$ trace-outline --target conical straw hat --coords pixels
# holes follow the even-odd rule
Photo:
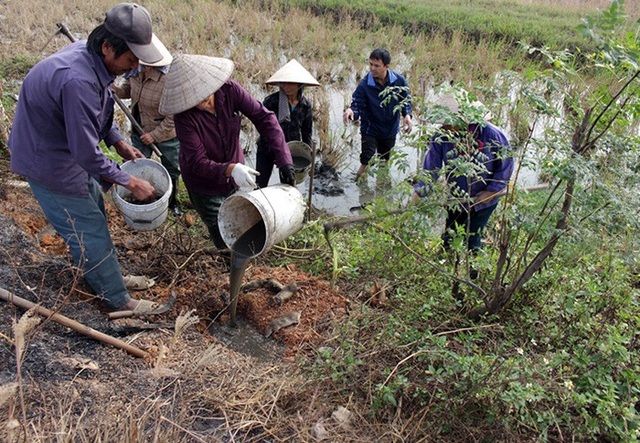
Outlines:
[[[291,83],[295,83],[313,86],[318,86],[320,85],[316,79],[298,62],[294,59],[292,59],[272,75],[266,82],[266,84]]]
[[[435,105],[446,108],[451,114],[458,114],[461,110],[459,101],[453,94],[447,93],[442,95],[436,100]],[[478,101],[469,103],[468,107],[476,109],[482,113],[484,120],[489,120],[492,118],[492,114],[482,102]],[[432,123],[439,124],[450,123],[448,117],[441,117]]]
[[[169,70],[160,103],[159,110],[163,115],[174,115],[194,107],[220,88],[230,77],[234,68],[233,62],[229,59],[198,55],[183,54],[175,56]]]

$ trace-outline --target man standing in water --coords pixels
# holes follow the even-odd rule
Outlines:
[[[85,280],[109,308],[147,312],[157,308],[152,301],[132,299],[128,293],[108,228],[107,217],[101,189],[106,191],[115,183],[127,188],[138,201],[145,201],[156,197],[156,191],[148,181],[131,176],[105,155],[99,146],[100,141],[112,146],[123,159],[132,160],[145,157],[141,152],[125,142],[113,120],[114,104],[110,88],[116,76],[137,68],[139,61],[154,63],[162,59],[162,54],[152,40],[151,17],[146,9],[134,3],[120,3],[108,11],[104,21],[91,32],[87,41],[78,41],[39,62],[30,70],[23,83],[8,144],[11,154],[11,167],[14,172],[25,177],[48,220],[68,245],[75,265],[82,269]]]
[[[409,89],[405,78],[397,72],[389,69],[391,58],[389,52],[385,49],[378,48],[371,52],[369,59],[369,66],[370,72],[361,80],[353,94],[351,106],[344,111],[343,120],[345,125],[351,121],[360,120],[362,144],[360,158],[360,166],[356,174],[356,182],[361,177],[373,156],[377,154],[385,161],[389,159],[391,151],[395,144],[397,134],[400,128],[400,115],[405,133],[410,133],[412,129],[412,112]]]

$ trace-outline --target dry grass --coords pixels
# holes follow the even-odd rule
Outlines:
[[[486,41],[470,45],[467,37],[459,33],[447,36],[438,33],[407,35],[400,26],[384,27],[371,23],[367,29],[362,29],[360,23],[345,13],[339,17],[318,17],[308,11],[291,8],[283,13],[277,2],[253,0],[225,1],[195,0],[184,2],[176,0],[152,0],[143,3],[150,11],[154,19],[154,30],[173,53],[193,53],[229,57],[236,63],[234,78],[243,84],[260,99],[270,91],[263,84],[271,74],[291,58],[296,58],[325,86],[351,88],[357,79],[367,71],[367,55],[377,46],[387,47],[392,55],[392,67],[405,74],[416,98],[430,93],[435,85],[450,81],[472,84],[492,82],[494,73],[506,68],[518,70],[523,66],[524,58],[507,56],[511,51],[502,44]],[[56,3],[35,0],[30,2],[7,2],[3,12],[6,18],[0,21],[0,63],[6,64],[15,57],[43,57],[69,44],[64,36],[55,34],[59,22],[65,23],[76,37],[83,38],[102,20],[104,12],[113,5],[114,1],[100,0],[89,2],[74,0]],[[594,10],[608,5],[608,0],[563,0],[565,6]],[[320,124],[320,145],[330,147],[341,138],[339,134],[331,134]],[[557,3],[551,0],[520,0],[524,4]],[[321,90],[308,92],[319,97],[316,103],[325,106]],[[632,16],[640,7],[635,4],[626,6]],[[319,117],[325,108],[320,108]]]

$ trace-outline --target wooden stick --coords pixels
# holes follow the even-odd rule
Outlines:
[[[39,305],[37,305],[10,292],[0,287],[0,298],[26,310],[34,308],[37,313],[44,317],[49,318],[73,330],[97,340],[115,347],[126,351],[135,357],[146,358],[150,356],[147,352],[113,337],[98,331],[60,314],[54,312]]]
[[[311,149],[312,151],[312,156],[311,167],[309,177],[308,203],[307,220],[311,220],[312,200],[313,188],[313,184],[315,172],[316,150],[312,143]]]
[[[380,217],[380,215],[364,215],[352,217],[344,217],[336,221],[328,222],[324,224],[325,236],[326,237],[329,231],[356,223],[361,223]],[[474,206],[484,201],[487,201],[496,197],[503,196],[512,191],[512,189],[507,188],[497,193],[493,194],[484,200],[482,201],[475,202],[470,206]],[[526,187],[522,189],[527,192],[544,190],[550,187],[548,183],[540,184]],[[381,216],[389,216],[402,213],[406,211],[408,207],[403,207],[403,208],[391,210]]]

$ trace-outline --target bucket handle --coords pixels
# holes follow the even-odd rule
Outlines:
[[[275,209],[269,200],[265,195],[263,189],[264,188],[259,188],[259,190],[265,197],[265,199],[271,208],[272,210],[273,217],[273,221],[272,225],[275,226],[277,221],[276,218],[276,211]]]
[[[163,211],[156,216],[152,219],[150,220],[146,220],[132,219],[130,220],[134,223],[145,224],[150,224],[154,222],[160,217],[167,212],[168,209],[164,210],[166,211]]]

